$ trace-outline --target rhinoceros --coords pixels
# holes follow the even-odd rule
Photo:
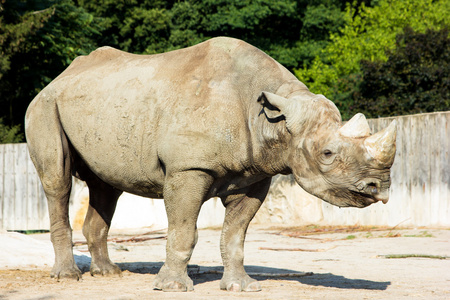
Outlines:
[[[26,136],[30,155],[36,167],[48,201],[51,237],[55,253],[55,261],[51,277],[81,278],[81,273],[74,260],[72,250],[72,235],[68,217],[68,207],[72,175],[85,181],[89,189],[89,206],[83,228],[92,259],[89,273],[103,275],[120,274],[122,270],[109,259],[106,240],[118,198],[123,191],[146,197],[164,199],[168,220],[168,232],[165,262],[154,280],[154,288],[165,291],[193,291],[193,283],[187,273],[187,266],[197,240],[196,222],[202,203],[213,197],[219,197],[226,209],[220,244],[224,268],[219,288],[234,291],[259,291],[261,284],[248,276],[243,267],[245,235],[249,224],[266,197],[273,175],[290,173],[304,190],[332,204],[342,207],[364,207],[379,201],[387,203],[390,183],[390,168],[394,161],[396,130],[395,120],[382,131],[372,135],[364,115],[358,114],[344,125],[337,107],[323,95],[314,94],[287,69],[259,49],[239,39],[218,37],[188,48],[155,55],[135,55],[104,46],[87,55],[76,58],[69,67],[40,92],[30,104],[26,114]]]

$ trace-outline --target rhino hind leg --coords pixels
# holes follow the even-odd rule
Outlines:
[[[262,204],[266,196],[270,186],[271,179],[269,178],[253,185],[246,194],[236,195],[232,195],[223,200],[226,210],[220,245],[224,268],[224,273],[220,283],[220,288],[224,290],[239,292],[243,291],[248,292],[254,292],[262,290],[260,284],[249,276],[244,269],[244,242],[247,229],[250,222]]]
[[[50,225],[51,239],[55,254],[55,263],[50,276],[57,279],[64,278],[72,278],[78,280],[81,278],[81,272],[76,264],[73,256],[72,235],[72,231],[70,226],[68,213],[69,207],[69,198],[72,185],[71,169],[72,167],[71,155],[68,141],[66,136],[60,125],[55,108],[51,109],[47,111],[39,107],[43,102],[37,102],[35,109],[29,111],[26,120],[26,132],[27,140],[30,156],[35,166],[39,176],[48,201],[48,208],[50,220]]]
[[[44,188],[48,201],[48,207],[51,226],[50,225],[51,239],[55,254],[55,263],[51,271],[50,276],[57,279],[68,278],[77,280],[81,280],[82,274],[75,262],[73,254],[72,231],[69,223],[68,212],[68,208],[71,180],[66,181],[67,187],[59,194],[55,194],[53,191],[49,192]]]
[[[212,182],[212,178],[204,172],[195,170],[182,172],[172,175],[167,175],[164,188],[164,199],[168,220],[168,233],[166,249],[166,260],[156,277],[154,283],[154,289],[158,290],[175,292],[193,291],[193,282],[187,273],[187,266],[198,238],[196,225],[197,219],[202,203],[205,201],[206,195]]]
[[[92,276],[97,275],[121,275],[121,269],[110,260],[107,245],[107,238],[112,219],[118,199],[122,192],[107,184],[91,173],[86,178],[80,177],[87,182],[89,190],[89,205],[85,220],[83,227],[83,235],[85,236],[92,259],[91,261],[90,272]]]

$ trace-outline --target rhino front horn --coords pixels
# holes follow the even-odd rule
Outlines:
[[[338,132],[343,136],[353,138],[359,138],[366,137],[370,135],[370,129],[367,121],[365,117],[362,113],[358,113],[349,120],[345,125],[340,128]]]
[[[397,121],[394,119],[388,127],[369,137],[363,142],[369,154],[374,158],[383,164],[390,167],[393,162],[396,150],[396,143]]]

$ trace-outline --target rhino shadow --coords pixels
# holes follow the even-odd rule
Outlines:
[[[330,273],[314,273],[312,276],[302,277],[298,280],[301,284],[316,286],[331,287],[343,289],[350,289],[373,290],[385,290],[391,285],[391,281],[374,281],[363,279],[353,279],[347,278],[343,276]]]
[[[363,279],[352,279],[330,273],[314,273],[307,275],[303,272],[287,269],[275,268],[260,266],[248,265],[244,267],[250,276],[260,281],[277,279],[282,280],[296,281],[302,284],[314,286],[332,287],[342,289],[380,290],[386,290],[391,285],[391,281],[374,281]],[[223,266],[208,266],[188,265],[188,273],[194,282],[194,285],[212,281],[220,280],[222,276]],[[130,263],[118,263],[118,266],[124,271],[126,270],[133,273],[146,274],[151,274],[156,275],[164,262],[132,262]],[[285,274],[288,273],[292,276],[287,277],[281,276],[279,274]]]
[[[118,263],[116,264],[120,267],[122,271],[128,271],[133,273],[144,274],[151,274],[155,275],[157,274],[164,263],[162,262],[128,262],[130,263],[124,262],[126,263]]]
[[[91,257],[89,255],[79,254],[74,254],[74,258],[75,262],[81,271],[83,273],[88,272],[90,268],[91,261]]]

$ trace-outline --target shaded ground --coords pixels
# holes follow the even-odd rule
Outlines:
[[[80,232],[75,232],[74,237],[77,253],[77,261],[84,272],[83,280],[78,282],[64,280],[59,282],[49,278],[50,267],[41,256],[36,256],[39,261],[13,267],[0,266],[0,299],[195,299],[226,298],[265,299],[450,299],[450,230],[436,229],[380,230],[373,228],[320,228],[313,227],[293,228],[270,228],[252,227],[247,235],[245,263],[247,271],[261,282],[264,291],[256,293],[229,293],[218,289],[222,269],[219,247],[220,230],[200,230],[198,243],[191,260],[189,271],[194,281],[195,292],[186,293],[166,293],[152,290],[152,283],[165,258],[165,231],[152,231],[148,230],[113,232],[109,244],[111,257],[124,271],[122,277],[91,277],[88,272],[89,259],[80,255],[87,250]],[[49,234],[38,234],[30,237],[49,243]],[[394,254],[404,258],[388,258]]]

